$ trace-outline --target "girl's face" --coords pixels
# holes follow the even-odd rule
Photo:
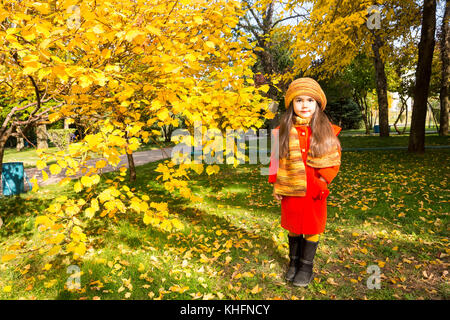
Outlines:
[[[316,100],[309,96],[303,95],[299,95],[301,96],[296,96],[293,100],[293,104],[294,112],[299,116],[303,118],[311,118],[314,113],[316,109],[317,104]]]

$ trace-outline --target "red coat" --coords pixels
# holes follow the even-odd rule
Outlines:
[[[326,168],[314,168],[306,165],[306,160],[310,142],[311,130],[309,126],[303,125],[297,128],[302,155],[305,166],[307,179],[307,189],[305,197],[291,196],[282,196],[281,205],[281,226],[287,230],[297,234],[315,234],[324,233],[327,215],[327,206],[326,199],[329,194],[328,185],[335,177],[339,170],[340,165]],[[341,130],[340,126],[332,125],[334,132],[337,136]],[[268,180],[271,183],[275,183],[277,174],[271,174]],[[321,175],[327,182],[320,180]],[[273,161],[271,159],[270,167]]]

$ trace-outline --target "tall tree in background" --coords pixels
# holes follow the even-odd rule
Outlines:
[[[345,70],[343,77],[348,82],[351,87],[352,95],[353,99],[358,106],[364,123],[366,134],[369,134],[373,124],[371,115],[372,111],[367,102],[367,93],[375,88],[373,65],[366,55],[359,54]]]
[[[385,69],[385,62],[382,57],[380,51],[383,47],[384,43],[378,31],[371,30],[373,34],[374,39],[372,45],[374,66],[375,72],[376,89],[379,109],[379,123],[380,137],[389,137],[389,120],[387,86],[387,79]]]
[[[258,61],[253,71],[258,74],[255,81],[257,85],[268,84],[269,88],[267,95],[273,102],[271,111],[275,113],[278,106],[275,102],[279,100],[280,91],[286,91],[288,83],[278,83],[277,75],[285,73],[288,66],[286,63],[286,54],[289,50],[291,40],[287,31],[291,27],[282,25],[282,22],[290,20],[298,19],[306,16],[298,11],[304,8],[298,8],[287,15],[281,14],[281,2],[278,0],[242,0],[242,9],[245,10],[239,21],[238,26],[240,30],[246,32],[250,36],[252,41],[256,44],[253,48],[253,53],[258,57]],[[270,120],[270,127],[272,128],[276,125],[278,121],[277,117]]]
[[[439,136],[448,136],[449,114],[449,95],[450,87],[449,89],[450,77],[450,32],[449,28],[450,2],[446,0],[446,3],[444,17],[442,22],[440,43],[441,51],[442,70],[441,77],[440,102],[440,123]]]
[[[411,128],[409,140],[408,152],[420,153],[424,153],[425,149],[425,126],[427,106],[427,101],[431,75],[431,70],[432,60],[435,43],[436,13],[436,0],[424,0],[423,15],[422,22],[421,39],[419,45],[418,62],[416,72],[416,80],[414,92],[414,100],[412,113]]]
[[[300,22],[293,30],[292,36],[296,38],[293,49],[295,71],[286,77],[298,74],[301,69],[308,75],[315,75],[320,74],[323,79],[338,72],[351,63],[358,54],[364,54],[373,59],[380,119],[380,136],[389,136],[387,84],[385,65],[395,59],[393,52],[394,43],[400,38],[408,39],[405,35],[411,34],[411,28],[415,28],[421,23],[418,18],[419,6],[414,0],[385,0],[382,4],[374,6],[374,1],[325,0],[327,1],[315,1],[307,19]],[[296,1],[296,4],[306,4],[308,1]],[[312,63],[319,60],[323,62],[319,64]]]

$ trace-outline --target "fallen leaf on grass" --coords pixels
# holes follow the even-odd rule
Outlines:
[[[329,278],[325,281],[328,283],[332,285],[337,285],[337,284],[333,278]]]
[[[256,294],[262,291],[262,287],[261,289],[258,285],[258,283],[251,291],[252,294]]]

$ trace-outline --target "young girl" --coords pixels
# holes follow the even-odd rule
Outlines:
[[[285,100],[286,111],[281,118],[279,126],[272,131],[276,142],[272,144],[272,151],[269,172],[269,182],[274,184],[273,194],[276,199],[281,201],[281,226],[288,231],[289,253],[290,262],[285,277],[286,281],[293,281],[293,286],[307,286],[313,278],[313,262],[319,241],[319,236],[325,229],[327,210],[326,198],[329,194],[328,185],[335,177],[339,171],[341,155],[341,146],[337,136],[342,128],[332,125],[323,111],[327,102],[325,94],[318,83],[313,78],[299,78],[291,83],[286,93]]]

